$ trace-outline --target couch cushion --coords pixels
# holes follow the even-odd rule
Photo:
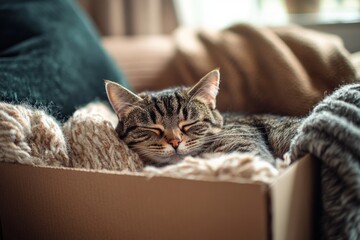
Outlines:
[[[127,86],[124,77],[100,44],[99,37],[86,17],[76,4],[70,0],[2,0],[0,6],[0,101],[16,103],[25,102],[31,105],[47,107],[48,111],[59,119],[65,119],[72,114],[77,106],[85,104],[95,99],[106,100],[106,95],[103,85],[103,79],[109,79]]]

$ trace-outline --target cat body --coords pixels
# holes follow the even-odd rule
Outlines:
[[[263,114],[250,114],[230,113],[222,114],[224,121],[222,131],[217,136],[215,141],[210,143],[208,147],[205,151],[210,153],[213,152],[250,152],[275,165],[275,158],[283,158],[283,155],[288,151],[291,139],[295,136],[297,128],[301,122],[301,118]]]
[[[109,81],[105,83],[109,101],[120,119],[116,129],[119,137],[132,149],[139,154],[145,163],[160,166],[179,162],[186,156],[196,156],[206,153],[250,152],[274,164],[274,158],[282,157],[289,147],[290,139],[295,135],[297,127],[301,120],[293,117],[283,117],[271,115],[248,115],[236,113],[221,114],[216,108],[216,99],[220,78],[219,70],[214,70],[206,75],[192,88],[179,87],[156,92],[145,92],[137,95],[117,84]]]

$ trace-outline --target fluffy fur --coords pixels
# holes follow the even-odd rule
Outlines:
[[[136,95],[118,84],[108,81],[106,83],[106,89],[110,103],[119,117],[119,122],[116,129],[119,137],[127,143],[130,148],[137,152],[146,163],[160,165],[177,163],[186,156],[195,156],[205,153],[251,152],[275,165],[275,157],[281,157],[288,150],[290,139],[296,134],[296,129],[300,122],[299,118],[266,115],[221,114],[216,109],[216,97],[218,93],[220,74],[218,70],[214,70],[202,78],[196,85],[191,88],[178,87],[157,92],[147,92]]]

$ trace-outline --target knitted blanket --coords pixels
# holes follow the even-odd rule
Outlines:
[[[308,153],[312,155],[321,162],[321,166],[322,228],[322,235],[324,239],[360,239],[360,132],[360,84],[355,84],[342,87],[326,98],[315,107],[312,112],[304,121],[298,130],[297,136],[293,139],[290,148],[289,155],[292,160],[298,159]]]
[[[98,102],[88,104],[75,112],[69,120],[62,125],[44,111],[25,106],[0,103],[0,162],[6,162],[30,165],[64,167],[104,170],[126,171],[149,176],[167,176],[179,178],[210,180],[233,181],[237,182],[252,181],[268,182],[272,180],[287,164],[278,164],[278,170],[266,161],[251,154],[227,154],[222,156],[210,155],[205,158],[197,158],[187,157],[179,164],[160,169],[149,167],[144,169],[144,165],[137,154],[129,149],[125,143],[118,138],[114,127],[117,123],[117,117],[106,104]]]

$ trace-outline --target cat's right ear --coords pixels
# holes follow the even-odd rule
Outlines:
[[[108,80],[104,80],[105,86],[106,91],[108,99],[112,107],[119,118],[121,118],[126,115],[128,111],[134,107],[134,103],[135,104],[139,102],[143,99],[131,92],[131,91],[116,83]]]
[[[220,74],[219,69],[215,69],[207,74],[193,87],[188,91],[188,93],[191,98],[192,99],[196,99],[204,103],[210,107],[211,109],[215,109],[216,107],[216,97],[218,93],[220,80]]]

